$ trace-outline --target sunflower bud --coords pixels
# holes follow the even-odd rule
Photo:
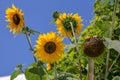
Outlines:
[[[51,70],[51,64],[48,63],[47,65],[46,63],[47,71]]]
[[[54,12],[53,13],[53,17],[55,20],[56,21],[60,14],[60,12],[56,11]]]
[[[92,57],[97,57],[103,53],[105,47],[102,40],[98,37],[88,37],[85,42],[83,46],[84,51],[87,56]]]

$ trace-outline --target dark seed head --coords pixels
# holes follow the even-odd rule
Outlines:
[[[14,24],[18,25],[20,22],[20,18],[18,14],[16,14],[13,16],[13,20]]]
[[[98,37],[90,37],[87,39],[86,40],[83,46],[85,54],[90,57],[97,57],[103,53],[105,47],[102,40]]]
[[[56,48],[56,44],[53,42],[47,42],[44,47],[44,50],[49,54],[53,54],[51,53],[55,52]]]

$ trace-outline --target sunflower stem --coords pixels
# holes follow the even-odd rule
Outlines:
[[[110,31],[109,38],[112,39],[113,28],[114,26],[116,14],[117,6],[118,0],[115,0],[115,4],[114,2],[115,6],[114,4],[114,9],[112,17],[112,22],[110,27]],[[106,60],[106,67],[105,76],[105,80],[107,80],[107,77],[109,73],[109,60],[110,54],[110,50],[109,48]]]
[[[77,54],[79,55],[78,43],[77,45],[77,43],[75,34],[72,22],[70,22],[71,27],[73,36],[74,36],[75,41],[74,42],[76,46],[75,49]],[[80,80],[82,80],[82,76],[81,65],[81,60],[79,58],[78,63],[79,69],[80,73],[79,71],[79,76]]]
[[[57,78],[57,69],[55,61],[54,64],[54,72],[55,80],[59,80]]]
[[[109,69],[107,70],[110,72],[113,66],[116,62],[117,60],[120,56],[119,52],[118,55],[112,63]]]
[[[88,80],[94,80],[94,62],[92,58],[91,57],[89,62],[88,69]]]
[[[30,37],[28,34],[27,30],[25,33],[28,43],[30,47],[30,49],[34,55],[34,48],[33,50],[32,45]],[[40,80],[42,80],[42,76],[41,76],[39,67],[37,65],[39,76],[40,74]],[[37,60],[34,56],[33,54],[34,61],[37,62]]]
[[[47,80],[50,80],[48,73],[43,65],[42,67],[47,76]]]
[[[43,34],[40,32],[32,29],[32,31],[33,31],[37,34]]]
[[[25,33],[28,43],[30,47],[30,49],[32,52],[33,54],[34,49],[32,47],[31,41],[30,37],[26,31]],[[33,56],[35,62],[37,62],[37,59]]]

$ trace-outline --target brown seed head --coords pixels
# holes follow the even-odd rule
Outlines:
[[[83,46],[84,51],[87,56],[92,57],[97,57],[103,53],[105,45],[104,47],[104,45],[102,40],[98,37],[90,37],[88,38],[87,38]]]

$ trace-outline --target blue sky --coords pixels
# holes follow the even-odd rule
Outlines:
[[[26,39],[25,35],[21,34],[22,35],[13,35],[13,34],[9,32],[9,28],[6,28],[7,22],[5,22],[6,18],[5,17],[5,11],[7,8],[12,6],[12,3],[24,12],[25,24],[31,28],[40,32],[44,33],[52,31],[55,31],[56,33],[56,28],[55,24],[49,24],[52,19],[52,13],[57,10],[57,11],[69,13],[77,13],[83,18],[83,22],[82,23],[84,24],[83,28],[90,24],[85,20],[91,20],[93,16],[93,4],[95,0],[0,0],[0,76],[10,75],[13,71],[16,65],[20,64],[24,64],[24,67],[26,67],[33,62],[34,62],[32,55],[29,49],[29,46]],[[31,37],[33,48],[34,46],[35,42],[38,36],[39,35],[32,35]],[[63,41],[66,43],[67,43],[67,40]]]

